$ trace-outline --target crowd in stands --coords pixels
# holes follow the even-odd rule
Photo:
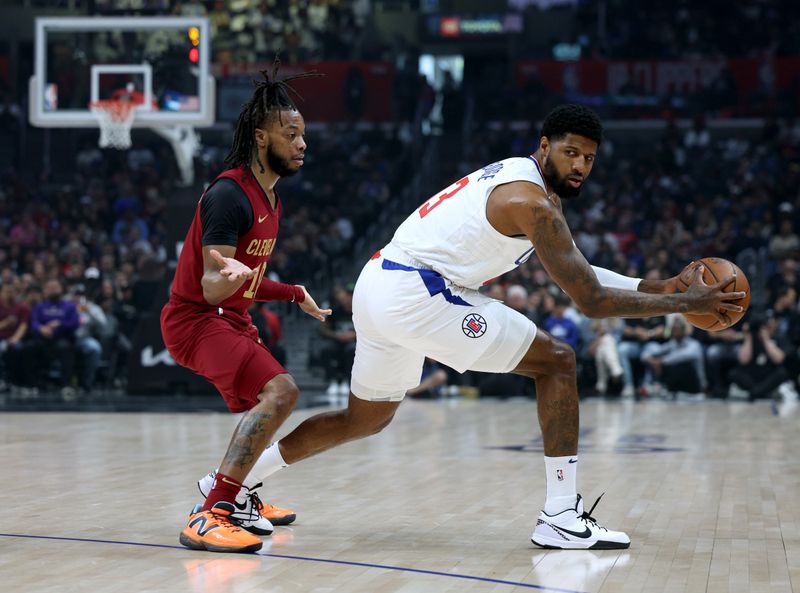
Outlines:
[[[691,328],[678,316],[640,320],[588,320],[550,280],[536,258],[487,287],[491,294],[527,315],[541,327],[571,344],[579,355],[583,392],[649,395],[682,392],[757,399],[795,390],[800,342],[800,242],[797,225],[800,202],[800,128],[771,120],[753,140],[711,134],[700,119],[686,131],[669,125],[659,140],[646,147],[607,139],[581,197],[566,204],[565,211],[576,241],[591,263],[636,276],[669,277],[700,256],[720,256],[736,261],[749,273],[754,295],[750,314],[732,329],[712,334]],[[68,183],[26,180],[10,171],[0,177],[0,348],[3,352],[0,380],[30,391],[55,386],[73,391],[124,385],[125,363],[139,316],[151,308],[169,274],[170,247],[166,244],[166,205],[177,177],[170,157],[147,145],[125,153],[103,153],[89,144],[75,156],[74,178]],[[324,287],[353,280],[335,276],[335,262],[352,259],[354,240],[368,231],[380,211],[395,201],[411,167],[406,142],[394,131],[359,132],[345,126],[323,133],[310,133],[306,171],[282,181],[280,191],[286,205],[280,240],[270,270],[277,278]],[[500,158],[532,152],[534,134],[482,128],[475,134],[483,141],[442,146],[443,159],[428,184],[431,193],[461,175]],[[321,338],[342,356],[323,355],[316,363],[327,368],[327,379],[340,391],[346,383],[353,342],[348,287],[336,288],[332,300],[339,314]],[[448,374],[448,382],[489,395],[532,394],[532,384],[519,378],[469,374],[462,378]],[[226,147],[211,147],[203,155],[205,179],[221,169]],[[446,370],[433,366],[425,376],[440,378]]]
[[[51,183],[47,179],[29,180],[10,170],[0,176],[0,348],[3,352],[0,385],[14,385],[31,392],[41,388],[59,386],[68,394],[97,387],[99,381],[105,386],[120,386],[124,381],[124,365],[139,314],[151,307],[165,272],[168,255],[164,242],[166,201],[177,175],[166,166],[168,159],[142,158],[142,151],[133,151],[125,156],[104,154],[89,145],[75,156],[74,177],[65,183]]]
[[[587,53],[615,59],[677,59],[714,56],[739,57],[754,57],[765,54],[776,55],[796,55],[800,50],[800,13],[796,3],[789,0],[766,0],[748,3],[731,3],[719,0],[696,3],[685,0],[656,6],[630,0],[615,0],[603,3],[579,2],[576,22],[580,23],[578,36],[585,41]],[[598,33],[598,19],[605,23],[602,38]],[[744,30],[749,32],[747,40],[734,32]]]
[[[324,57],[329,60],[362,59],[370,54],[378,43],[374,27],[367,27],[371,16],[371,6],[368,0],[241,0],[233,3],[220,0],[189,0],[175,3],[172,13],[179,16],[209,16],[214,43],[214,62],[221,64],[236,62],[253,63],[270,61],[277,51],[281,51],[289,62],[317,61]]]
[[[214,43],[214,61],[259,62],[270,61],[278,49],[284,51],[292,62],[322,59],[358,59],[371,50],[376,33],[373,27],[369,27],[372,10],[369,0],[109,0],[16,0],[16,2],[38,8],[73,10],[76,14],[86,14],[110,16],[177,16],[186,17],[207,16],[210,21]]]
[[[90,141],[76,154],[72,178],[62,183],[28,179],[9,171],[0,176],[0,343],[1,351],[0,386],[14,385],[28,391],[56,386],[68,393],[125,384],[125,361],[138,320],[166,292],[162,288],[169,278],[174,249],[167,245],[167,201],[176,189],[172,183],[178,177],[172,156],[159,145],[141,145],[125,153],[99,150]],[[282,180],[279,191],[285,203],[279,245],[269,267],[272,277],[298,283],[330,282],[333,262],[351,257],[354,241],[391,197],[389,187],[402,187],[407,142],[398,137],[397,130],[362,132],[344,126],[323,134],[309,132],[306,168],[298,176]],[[228,146],[207,146],[202,157],[202,176],[210,181],[223,168]]]
[[[800,163],[799,84],[762,104],[750,96],[754,113],[775,113],[787,119],[768,119],[760,136],[748,138],[710,132],[702,115],[686,130],[670,117],[697,113],[726,117],[738,99],[727,71],[709,86],[682,98],[681,107],[659,101],[647,116],[667,116],[668,124],[660,139],[604,141],[595,169],[579,197],[564,209],[577,243],[591,263],[634,276],[668,277],[699,256],[720,256],[736,261],[752,276],[753,300],[750,314],[734,328],[713,334],[691,328],[679,315],[642,320],[588,320],[550,280],[536,258],[486,289],[574,348],[579,356],[583,392],[644,396],[682,392],[756,399],[796,389],[800,340]],[[10,166],[0,173],[0,389],[12,385],[27,393],[56,387],[68,395],[104,387],[123,387],[132,338],[142,313],[151,309],[171,276],[166,211],[178,175],[172,155],[164,144],[139,144],[124,154],[97,150],[93,139],[74,154],[56,153],[55,160],[69,160],[70,175],[58,179],[16,150],[25,127],[24,105],[4,89],[0,98],[0,162]],[[460,88],[449,75],[439,96],[419,70],[415,51],[406,47],[395,65],[394,126],[361,131],[349,121],[309,133],[305,171],[277,186],[285,206],[278,245],[269,269],[275,278],[331,290],[336,315],[319,336],[329,348],[317,361],[337,394],[345,390],[353,344],[348,277],[341,277],[342,262],[351,262],[357,239],[373,229],[383,209],[396,208],[404,187],[420,166],[413,146],[421,122],[440,106],[442,144],[433,174],[425,181],[429,195],[475,169],[505,157],[533,153],[537,130],[517,131],[510,120],[529,121],[570,97],[548,91],[535,76],[518,87],[507,79],[509,69],[488,65],[495,76],[473,76]],[[767,0],[755,3],[689,3],[660,7],[624,0],[606,2],[605,30],[598,28],[597,3],[578,3],[578,42],[584,46],[583,56],[616,59],[687,59],[703,56],[766,58],[800,53],[800,16],[795,2]],[[368,0],[187,0],[176,3],[142,0],[143,14],[209,15],[214,36],[213,59],[217,64],[269,62],[279,48],[286,62],[387,57],[385,41],[377,37]],[[520,378],[469,374],[460,378],[429,360],[421,393],[435,394],[447,384],[486,395],[533,395],[532,382]],[[230,138],[204,138],[198,178],[210,180],[222,169]],[[632,112],[598,105],[601,116],[628,116]],[[264,311],[264,332],[279,334],[274,317]],[[428,197],[414,194],[401,208],[408,212]],[[468,143],[461,140],[465,119],[474,126]],[[117,4],[96,2],[101,11]]]
[[[525,28],[515,44],[519,53],[530,58],[553,58],[552,47],[557,41],[580,45],[582,56],[615,59],[683,59],[714,56],[745,57],[797,55],[800,50],[800,11],[793,0],[765,0],[733,3],[717,0],[698,3],[687,0],[655,6],[630,0],[567,3],[508,0],[507,11],[517,10],[526,14],[526,23],[541,22],[543,12],[554,13],[545,17],[545,22],[568,21],[576,26],[558,32],[567,34],[567,39],[541,38]],[[196,0],[15,0],[29,6],[76,10],[81,14],[209,16],[215,40],[215,61],[258,62],[269,61],[276,50],[281,49],[288,53],[291,61],[326,59],[358,59],[375,56],[396,40],[384,40],[372,22],[372,3],[367,0]],[[434,3],[423,8],[414,0],[394,0],[388,5],[398,11],[419,11],[422,18],[432,12],[450,13],[451,9]]]

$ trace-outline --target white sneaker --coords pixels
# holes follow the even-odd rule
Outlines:
[[[255,488],[251,490],[243,487],[246,492],[246,499],[244,503],[234,502],[236,509],[230,516],[230,519],[247,531],[259,535],[270,535],[273,531],[273,525],[269,520],[262,516],[259,510],[260,504]],[[197,482],[200,491],[205,499],[213,487],[216,476],[216,471],[212,471]]]
[[[786,381],[780,385],[777,389],[778,394],[780,395],[783,402],[798,402],[798,393],[794,386],[793,381]]]
[[[731,383],[728,388],[727,397],[732,400],[735,399],[740,400],[744,399],[745,400],[749,398],[749,392],[743,389],[735,383]]]
[[[612,531],[598,525],[596,520],[590,515],[603,495],[601,495],[597,500],[589,512],[585,512],[582,497],[578,495],[575,508],[566,510],[553,516],[541,512],[531,538],[532,543],[544,548],[553,549],[622,549],[630,547],[630,539],[624,532]]]
[[[675,394],[675,400],[683,402],[701,402],[705,400],[705,394],[702,392],[692,392],[677,391]]]

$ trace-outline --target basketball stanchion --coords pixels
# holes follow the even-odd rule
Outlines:
[[[169,142],[173,150],[181,176],[179,185],[186,187],[193,185],[195,172],[193,159],[199,152],[202,145],[199,136],[193,127],[189,126],[152,126],[151,130]]]

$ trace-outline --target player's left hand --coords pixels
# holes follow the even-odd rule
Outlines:
[[[671,294],[679,292],[679,285],[678,281],[681,275],[678,275],[670,278],[657,280],[647,280],[648,288],[645,292],[667,294]]]
[[[680,274],[662,281],[663,281],[662,292],[670,294],[680,292],[681,283],[687,286],[692,283],[696,269],[702,264],[698,259],[697,261],[694,261],[684,268]]]
[[[304,290],[305,296],[303,302],[297,304],[304,312],[318,320],[324,322],[328,316],[332,313],[332,309],[320,309],[314,300],[304,286],[299,286]]]
[[[225,257],[218,251],[212,248],[209,253],[219,266],[219,274],[230,282],[243,281],[254,277],[257,271],[250,268],[234,258]]]
[[[681,279],[681,274],[667,279],[647,279],[641,281],[639,291],[656,294],[673,294],[679,292],[679,279]],[[683,282],[687,285],[691,284],[692,280],[692,274],[696,266],[689,265],[682,271],[685,275]]]
[[[696,269],[701,265],[700,261],[694,261],[683,269],[680,274],[666,279],[654,280],[643,280],[643,284],[646,288],[639,288],[645,292],[667,294],[672,294],[680,292],[679,287],[682,285],[688,286],[693,282]]]

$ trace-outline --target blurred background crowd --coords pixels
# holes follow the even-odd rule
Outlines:
[[[224,93],[227,70],[270,61],[277,49],[289,66],[348,60],[361,69],[366,61],[379,61],[391,75],[391,86],[379,109],[371,110],[371,85],[348,75],[342,114],[315,122],[314,115],[330,97],[314,95],[312,82],[305,85],[300,106],[309,124],[307,161],[302,173],[279,184],[285,214],[269,273],[279,280],[306,285],[336,312],[321,331],[284,306],[259,306],[253,316],[267,341],[300,376],[304,373],[332,397],[345,393],[355,344],[351,311],[352,285],[364,260],[387,241],[399,221],[427,197],[469,172],[505,157],[531,154],[538,144],[538,123],[551,107],[566,100],[593,105],[609,127],[596,165],[580,197],[564,206],[576,242],[591,263],[633,276],[666,278],[699,257],[716,256],[734,260],[749,276],[753,297],[750,314],[736,327],[715,334],[694,329],[679,316],[641,320],[589,320],[549,279],[535,257],[485,289],[572,346],[578,354],[581,393],[621,397],[688,396],[796,399],[800,337],[800,120],[800,16],[795,2],[771,0],[743,4],[678,2],[658,9],[627,0],[592,3],[509,0],[499,20],[511,29],[499,37],[481,39],[493,52],[475,51],[472,37],[443,40],[434,25],[458,11],[460,2],[368,2],[360,0],[112,1],[17,2],[34,15],[54,6],[65,13],[208,15],[213,29],[212,63]],[[93,130],[46,131],[30,127],[25,116],[31,50],[0,43],[0,60],[16,64],[0,78],[0,390],[27,396],[55,390],[70,398],[100,390],[123,391],[142,356],[135,336],[163,302],[186,223],[176,224],[176,196],[182,190],[194,200],[221,169],[231,140],[229,124],[202,131],[203,150],[195,156],[197,186],[179,189],[177,165],[169,147],[153,135],[137,131],[131,151],[98,150]],[[454,373],[430,360],[416,395],[534,396],[533,384],[516,377]],[[616,75],[627,59],[649,64],[652,72],[681,59],[714,66],[694,83],[660,86],[645,77]],[[585,71],[601,64],[611,84],[593,91]],[[399,30],[405,21],[418,24],[412,35]],[[437,63],[436,52],[451,56]],[[461,50],[463,61],[449,59]]]

